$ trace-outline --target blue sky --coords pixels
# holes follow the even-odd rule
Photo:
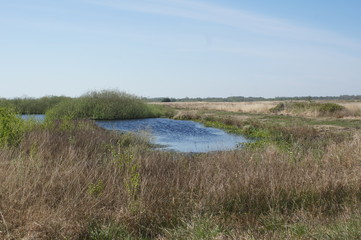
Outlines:
[[[25,96],[38,97],[50,95],[78,96],[90,90],[115,89],[146,97],[207,97],[252,96],[272,97],[281,96],[329,96],[361,94],[361,14],[361,1],[355,0],[304,0],[300,1],[278,0],[210,0],[206,1],[192,0],[16,0],[10,1],[0,0],[0,97],[12,98]]]

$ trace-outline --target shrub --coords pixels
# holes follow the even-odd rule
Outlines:
[[[320,106],[319,108],[320,112],[325,113],[333,113],[344,110],[346,108],[342,106],[334,103],[325,103],[321,105]]]
[[[87,93],[79,98],[71,99],[60,103],[53,108],[46,112],[46,118],[52,120],[65,118],[76,119],[110,120],[119,119],[132,119],[158,117],[162,115],[163,111],[161,106],[157,107],[151,106],[147,104],[141,99],[135,96],[123,92],[115,91],[105,91],[95,91]]]
[[[163,102],[172,102],[170,98],[164,98],[160,101]]]
[[[282,111],[286,110],[285,109],[285,103],[280,103],[278,104],[274,107],[270,109],[271,112],[276,113]]]
[[[0,108],[0,146],[2,147],[11,146],[15,146],[19,144],[21,140],[22,134],[23,136],[24,125],[23,120],[20,119],[13,110],[6,108]]]

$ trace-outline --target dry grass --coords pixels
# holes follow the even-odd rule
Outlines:
[[[351,117],[360,117],[361,115],[361,102],[347,102],[341,103],[343,102],[339,103],[339,104],[345,107],[348,113],[348,116]]]
[[[37,128],[26,135],[17,149],[1,149],[0,156],[0,238],[8,239],[97,239],[91,237],[92,226],[108,226],[111,222],[120,225],[133,236],[166,239],[174,239],[173,229],[197,216],[209,216],[218,225],[231,230],[234,237],[249,236],[243,239],[251,239],[249,232],[258,239],[277,239],[277,232],[266,230],[272,216],[280,216],[288,222],[297,222],[302,216],[304,224],[316,219],[323,221],[344,215],[350,216],[360,210],[361,196],[361,133],[357,132],[351,138],[328,139],[327,144],[311,147],[306,150],[302,147],[313,138],[304,137],[301,131],[306,134],[313,131],[289,128],[283,130],[295,133],[294,143],[286,150],[272,144],[256,149],[243,149],[227,152],[210,153],[190,156],[149,150],[143,141],[127,135],[119,135],[86,124],[71,130]]]
[[[320,117],[333,117],[337,118],[354,117],[361,117],[361,112],[358,106],[355,102],[352,103],[348,102],[348,103],[336,101],[337,102],[323,101],[286,101],[288,102],[283,102],[277,105],[275,108],[271,109],[271,112],[281,114],[286,114],[298,116],[305,116],[317,118]],[[344,105],[340,104],[343,103]]]
[[[258,101],[256,102],[180,102],[160,103],[156,103],[159,104],[169,106],[177,109],[190,110],[214,110],[223,111],[236,112],[259,113],[269,113],[269,110],[277,105],[280,102],[274,101]]]
[[[197,111],[224,111],[231,112],[254,113],[269,114],[271,109],[281,102],[277,101],[257,101],[253,102],[180,102],[158,103],[153,104],[159,104],[171,107],[179,110],[177,118],[180,116],[185,117],[190,114],[193,119],[197,115]],[[322,103],[335,103],[345,107],[345,110],[337,113],[334,117],[343,118],[357,118],[361,117],[361,102],[328,101],[316,101]],[[302,112],[296,112],[283,111],[278,113],[282,114],[293,115],[297,115],[316,118],[322,116],[323,114],[315,110],[309,109]],[[303,101],[290,101],[293,102],[298,102],[302,103]]]

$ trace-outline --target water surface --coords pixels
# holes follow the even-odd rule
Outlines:
[[[29,120],[30,119],[38,121],[44,121],[45,117],[45,115],[43,114],[23,114],[22,116],[21,114],[21,118],[25,120]]]
[[[242,136],[229,134],[219,129],[206,127],[202,124],[194,121],[176,120],[161,118],[152,118],[150,119],[123,120],[95,121],[98,126],[110,130],[115,130],[119,131],[144,133],[145,132],[151,136],[152,143],[163,146],[161,149],[166,150],[182,152],[204,152],[228,150],[234,149],[242,143],[249,141]],[[44,121],[44,115],[22,115],[22,119],[34,119],[38,121]]]
[[[241,143],[248,142],[244,137],[237,135],[229,134],[219,129],[206,127],[202,124],[193,121],[175,120],[160,118],[154,118],[152,119],[124,120],[100,121],[95,121],[98,125],[106,129],[130,132],[138,132],[145,131],[151,134],[153,143],[163,145],[163,150],[170,150],[182,152],[206,152],[213,151],[230,150],[236,148]]]

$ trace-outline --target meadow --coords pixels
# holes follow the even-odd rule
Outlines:
[[[97,127],[91,119],[98,119],[94,113],[81,117],[64,118],[52,117],[43,123],[20,120],[12,109],[0,108],[0,141],[0,238],[5,239],[205,239],[361,239],[361,119],[359,113],[359,103],[333,103],[341,107],[303,104],[302,107],[284,102],[254,102],[245,103],[161,103],[174,109],[169,115],[179,119],[191,119],[238,134],[242,134],[256,140],[235,150],[197,154],[185,154],[155,150],[146,137],[109,131]],[[79,116],[71,112],[70,116]]]
[[[152,104],[167,106],[180,110],[213,111],[235,112],[242,113],[255,113],[268,114],[275,111],[271,110],[282,105],[282,109],[277,109],[279,114],[310,116],[317,117],[323,115],[322,108],[323,105],[325,112],[328,112],[330,105],[335,104],[342,108],[335,110],[343,110],[341,111],[336,111],[338,116],[334,115],[334,117],[361,117],[361,102],[357,101],[325,101],[327,100],[319,101],[305,101],[291,100],[289,101],[259,101],[237,102],[164,102],[160,103],[158,102],[152,102]]]

